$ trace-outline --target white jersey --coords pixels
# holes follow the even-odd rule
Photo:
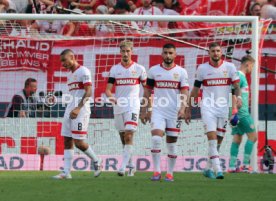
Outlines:
[[[163,15],[162,11],[158,8],[154,6],[149,7],[151,8],[146,9],[142,7],[136,9],[133,14],[136,15]],[[145,29],[158,28],[159,26],[158,27],[158,22],[156,21],[152,22],[154,21],[140,21],[142,22],[137,22],[138,25],[140,29]]]
[[[229,111],[229,100],[232,96],[231,91],[231,85],[236,82],[239,82],[239,78],[238,73],[234,64],[226,61],[222,61],[221,65],[218,67],[213,67],[209,62],[199,65],[196,74],[196,80],[202,82],[203,86],[203,98],[201,104],[202,115],[206,110],[212,113],[218,117],[228,117]]]
[[[85,93],[84,86],[91,85],[92,85],[91,76],[89,69],[83,66],[79,66],[74,72],[70,72],[67,82],[70,94],[71,101],[68,104],[66,108],[65,115],[69,115],[72,110],[76,107],[77,107],[82,98]],[[91,113],[90,106],[90,102],[89,99],[81,109],[81,113],[85,115],[85,114],[89,114]],[[68,100],[67,98],[64,99]]]
[[[148,79],[154,80],[154,86],[146,86],[149,87],[154,87],[153,113],[157,113],[166,119],[177,119],[177,114],[181,104],[179,94],[180,96],[180,90],[185,89],[189,89],[188,78],[187,71],[183,68],[177,65],[169,69],[162,66],[162,64],[158,64],[150,68],[148,75]]]
[[[114,107],[114,114],[120,114],[122,113],[131,111],[132,112],[136,112],[140,110],[140,100],[139,96],[140,90],[140,82],[145,82],[147,77],[146,72],[144,67],[134,62],[133,62],[128,66],[124,66],[120,63],[116,65],[112,66],[109,77],[114,79],[116,87],[115,92],[115,96],[117,100],[117,104]]]
[[[55,20],[51,22],[52,21],[39,20],[37,21],[36,22],[39,27],[40,31],[40,33],[46,33],[61,34],[64,26],[69,22],[65,20]]]

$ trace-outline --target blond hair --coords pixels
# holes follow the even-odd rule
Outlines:
[[[123,40],[125,41],[121,41],[120,44],[120,48],[124,47],[128,47],[132,49],[133,47],[133,42],[129,40]]]

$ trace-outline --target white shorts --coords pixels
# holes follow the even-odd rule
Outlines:
[[[139,112],[133,112],[129,111],[121,114],[114,114],[115,127],[119,132],[123,132],[127,130],[134,131],[138,130],[137,129],[138,124],[138,120],[139,116],[138,117]]]
[[[153,113],[151,119],[151,130],[155,130],[156,129],[161,130],[165,132],[167,136],[176,137],[178,137],[180,133],[181,129],[180,130],[182,122],[181,120],[166,119],[161,115],[157,113]]]
[[[64,116],[64,120],[63,121],[61,135],[66,137],[70,137],[74,139],[77,139],[82,140],[87,138],[88,128],[90,116],[90,114],[87,114],[83,115],[79,114],[76,119],[71,119],[68,114]]]
[[[213,114],[211,112],[205,111],[201,113],[202,120],[204,124],[205,132],[206,133],[213,131],[216,131],[218,136],[224,137],[224,136],[226,132],[226,128],[228,121],[228,119],[223,117],[217,117]]]

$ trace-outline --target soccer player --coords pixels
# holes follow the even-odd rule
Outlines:
[[[226,130],[229,111],[229,96],[232,86],[237,99],[237,107],[240,107],[242,103],[241,98],[241,93],[239,85],[239,77],[235,65],[222,59],[222,50],[220,45],[214,42],[209,45],[209,53],[210,61],[199,66],[197,70],[194,85],[189,100],[189,106],[186,110],[185,120],[188,124],[191,119],[191,108],[195,99],[198,95],[201,85],[203,85],[203,98],[201,102],[201,116],[204,124],[205,132],[207,136],[209,146],[208,149],[208,155],[209,157],[207,167],[202,174],[207,177],[213,179],[223,179],[224,177],[220,164],[219,155],[218,151]],[[217,172],[215,177],[214,170]]]
[[[257,140],[257,136],[253,120],[249,113],[249,89],[246,77],[246,74],[250,74],[254,65],[255,61],[250,55],[246,56],[242,57],[240,70],[238,72],[240,80],[240,86],[242,94],[242,106],[239,110],[234,103],[233,106],[233,114],[237,113],[239,120],[237,126],[232,128],[233,141],[231,147],[230,152],[231,158],[230,156],[229,172],[237,172],[236,165],[237,156],[239,151],[239,146],[242,141],[242,136],[246,133],[248,138],[245,144],[244,150],[244,154],[242,172],[250,172],[249,168],[250,158],[254,144]]]
[[[189,88],[187,71],[183,68],[175,64],[176,52],[176,47],[172,44],[168,43],[163,46],[162,54],[163,62],[150,68],[148,72],[147,85],[144,91],[144,100],[149,103],[146,107],[142,107],[140,118],[144,125],[147,121],[151,121],[152,147],[151,151],[154,168],[154,172],[151,178],[152,181],[161,181],[161,171],[160,162],[162,138],[166,133],[167,153],[167,164],[168,162],[167,173],[165,177],[165,181],[174,181],[173,172],[177,156],[177,149],[176,144],[180,131],[181,123],[180,119],[184,117]],[[152,111],[150,98],[153,89],[154,93],[153,104],[153,109]]]
[[[73,51],[69,49],[65,49],[60,55],[62,66],[71,71],[68,76],[68,84],[71,100],[67,105],[64,116],[64,120],[62,126],[62,136],[64,136],[64,171],[52,178],[57,179],[70,179],[72,178],[70,173],[71,165],[74,153],[74,145],[79,149],[85,153],[89,158],[93,160],[95,172],[94,171],[94,176],[97,177],[100,175],[102,166],[102,161],[94,152],[89,144],[84,141],[87,136],[87,132],[91,110],[90,112],[90,103],[89,99],[92,93],[92,87],[91,74],[89,70],[85,67],[78,64],[74,55]]]
[[[138,117],[140,109],[140,101],[139,97],[140,87],[140,82],[145,86],[146,78],[146,72],[144,67],[132,61],[133,44],[130,40],[125,40],[120,43],[121,62],[113,66],[110,71],[108,82],[106,89],[106,94],[109,99],[114,105],[114,113],[115,127],[119,132],[121,140],[123,147],[122,158],[122,162],[121,166],[118,171],[118,176],[124,176],[126,170],[127,164],[129,169],[128,176],[134,176],[135,168],[134,164],[132,163],[133,141],[133,135],[137,129],[138,121]],[[115,98],[112,93],[112,89],[114,85],[116,85],[115,92]]]

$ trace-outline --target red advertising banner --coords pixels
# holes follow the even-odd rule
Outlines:
[[[49,66],[50,55],[52,50],[53,42],[51,41],[25,40],[27,39],[0,39],[0,71],[24,70],[40,71],[46,71]]]

